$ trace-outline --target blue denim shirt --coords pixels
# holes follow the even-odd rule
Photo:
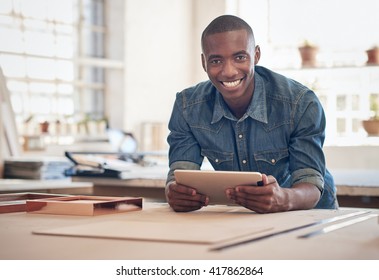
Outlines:
[[[325,136],[325,117],[323,109],[314,92],[301,84],[260,66],[255,66],[255,87],[252,101],[243,117],[238,119],[232,114],[221,95],[210,81],[206,81],[177,94],[169,125],[170,133],[168,137],[170,170],[167,179],[168,183],[174,180],[173,170],[178,169],[200,169],[204,158],[207,158],[215,170],[238,171],[255,171],[274,176],[281,187],[288,188],[297,183],[306,182],[316,185],[322,193],[316,208],[337,208],[336,189],[331,175],[325,167],[325,160],[322,148]]]

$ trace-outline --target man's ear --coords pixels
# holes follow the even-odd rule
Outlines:
[[[255,65],[259,62],[261,54],[260,47],[258,44],[255,48],[254,62],[254,66]]]
[[[207,72],[205,60],[204,54],[202,52],[201,56],[202,66],[205,72]]]

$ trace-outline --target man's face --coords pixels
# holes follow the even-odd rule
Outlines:
[[[203,45],[202,64],[204,69],[207,73],[210,80],[222,95],[225,101],[229,103],[249,102],[253,93],[254,87],[254,65],[258,62],[260,55],[259,47],[255,48],[254,38],[244,30],[231,31],[209,35],[204,38]]]

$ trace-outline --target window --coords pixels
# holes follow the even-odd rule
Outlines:
[[[370,96],[379,94],[379,65],[366,65],[367,58],[366,51],[375,45],[379,44],[378,37],[371,34],[377,34],[377,26],[379,26],[379,18],[376,14],[379,7],[379,2],[375,0],[347,1],[337,0],[325,1],[303,0],[269,0],[265,1],[238,1],[238,7],[234,9],[248,20],[255,32],[257,42],[262,48],[260,64],[299,81],[315,91],[323,105],[325,110],[327,121],[325,145],[378,145],[379,137],[369,137],[361,122],[370,117]],[[317,61],[317,67],[302,68],[298,47],[307,41],[318,46]]]
[[[105,118],[105,78],[106,74],[105,41],[107,34],[105,23],[105,0],[1,0],[0,5],[0,35],[2,42],[0,46],[0,65],[8,81],[7,85],[11,95],[11,99],[20,133],[25,134],[34,134],[39,132],[39,123],[48,122],[56,125],[51,127],[53,133],[62,133],[62,129],[71,125],[77,124],[84,120],[99,120]]]

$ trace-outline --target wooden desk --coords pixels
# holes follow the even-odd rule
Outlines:
[[[338,170],[332,170],[332,174],[334,178],[335,182],[337,186],[337,193],[339,202],[341,206],[352,207],[362,207],[379,208],[379,170],[355,170],[342,169]]]
[[[145,234],[154,237],[165,229],[180,228],[181,223],[193,227],[193,231],[187,233],[193,234],[201,230],[219,236],[225,231],[220,231],[220,225],[227,231],[237,234],[247,229],[261,229],[243,237],[248,238],[266,235],[280,231],[334,217],[357,212],[368,209],[347,208],[336,211],[332,210],[317,210],[295,211],[272,214],[257,214],[241,207],[215,206],[209,206],[197,211],[189,213],[173,213],[166,204],[146,203],[142,211],[96,216],[80,216],[33,214],[23,212],[3,214],[0,215],[1,230],[0,235],[1,244],[0,259],[16,260],[49,259],[63,260],[70,259],[103,260],[108,259],[129,260],[179,260],[226,259],[230,260],[265,259],[295,259],[336,259],[340,260],[357,259],[379,259],[379,230],[378,217],[374,216],[355,224],[327,233],[307,238],[299,238],[299,236],[334,224],[339,225],[344,222],[374,214],[377,215],[379,211],[371,209],[371,213],[362,213],[358,216],[348,218],[330,223],[315,225],[241,245],[218,251],[211,251],[212,246],[219,244],[202,244],[179,242],[165,242],[161,241],[64,236],[34,234],[31,232],[49,229],[76,226],[83,228],[94,227],[107,230],[105,224],[110,222],[118,225],[116,230],[109,228],[109,232],[120,232],[131,224],[138,222],[145,224],[140,230]]]
[[[93,195],[102,196],[141,196],[151,201],[160,202],[166,202],[165,191],[164,191],[166,179],[145,179],[141,178],[131,179],[127,179],[99,178],[92,178],[88,180],[94,184],[93,191]],[[74,181],[81,180],[87,180],[85,179],[79,179],[75,178]]]
[[[135,176],[135,178],[119,180],[121,179],[96,178],[73,177],[73,181],[81,182],[82,181],[89,181],[93,183],[94,187],[93,191],[94,195],[121,196],[127,195],[136,196],[141,196],[151,200],[165,202],[165,197],[164,190],[168,169],[166,166],[146,167],[152,178],[146,177],[146,173],[142,172],[140,168],[130,173]],[[340,205],[343,207],[360,207],[379,208],[379,171],[375,170],[353,170],[342,169],[340,170],[331,170],[337,187],[337,193]]]
[[[73,182],[79,182],[88,181],[93,183],[93,194],[100,196],[141,196],[151,201],[162,202],[166,201],[164,191],[168,169],[167,165],[158,165],[160,166],[146,167],[141,167],[137,166],[131,169],[127,179],[105,178],[83,177],[72,177]]]
[[[88,195],[92,194],[93,190],[93,183],[89,182],[72,182],[71,179],[57,180],[37,180],[15,179],[0,179],[0,193],[6,193],[29,192],[54,193],[61,194],[78,194]]]

